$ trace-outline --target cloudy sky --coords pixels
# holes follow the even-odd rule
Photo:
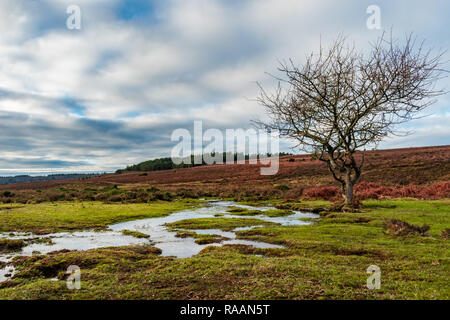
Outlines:
[[[450,9],[450,1],[422,1],[400,0],[391,1],[259,0],[69,0],[0,0],[0,176],[20,173],[108,171],[155,157],[168,156],[175,143],[170,141],[171,132],[177,128],[192,129],[194,120],[202,120],[206,128],[248,128],[250,119],[263,117],[263,110],[252,100],[257,94],[256,81],[269,85],[274,84],[264,72],[275,73],[278,60],[289,58],[301,63],[306,53],[316,50],[320,42],[328,43],[342,32],[359,47],[365,48],[385,30],[393,29],[398,37],[410,32],[427,40],[426,45],[436,49],[450,49],[448,13]],[[379,147],[386,148],[450,144],[450,99],[448,95],[441,98],[428,112],[430,116],[408,125],[415,133],[407,137],[388,140]],[[67,7],[73,3],[81,8],[81,30],[66,28]],[[378,5],[381,10],[381,30],[367,29],[368,5]],[[450,82],[446,80],[441,84],[450,91]]]

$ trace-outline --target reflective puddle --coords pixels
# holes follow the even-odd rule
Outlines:
[[[252,246],[258,248],[283,248],[282,246],[256,241],[237,239],[236,232],[251,229],[259,226],[236,228],[232,231],[223,231],[219,229],[188,230],[199,234],[216,235],[229,238],[219,243],[205,244],[197,244],[194,239],[190,237],[183,238],[175,237],[176,233],[168,230],[165,224],[175,222],[186,219],[213,218],[218,214],[223,218],[252,218],[277,223],[283,226],[302,225],[308,225],[312,222],[300,220],[302,218],[319,218],[317,214],[305,213],[294,211],[293,215],[281,217],[270,217],[262,215],[240,216],[227,214],[227,210],[231,207],[238,207],[246,209],[264,211],[274,209],[270,207],[255,207],[238,204],[232,201],[209,201],[207,206],[200,208],[178,212],[165,217],[136,220],[110,225],[108,231],[96,232],[92,231],[64,232],[39,236],[28,233],[0,233],[0,238],[28,240],[29,244],[20,251],[12,253],[0,253],[0,261],[8,263],[15,256],[30,256],[37,253],[44,254],[54,251],[66,249],[71,250],[86,250],[98,248],[146,244],[151,244],[162,250],[162,256],[174,256],[178,258],[186,258],[197,254],[204,248],[208,246],[221,246],[225,244],[239,244]],[[14,268],[9,265],[2,268],[0,262],[0,281],[4,281],[14,275]],[[149,238],[139,238],[122,234],[123,230],[137,231],[150,236]],[[41,239],[39,243],[33,243],[32,239]],[[42,243],[42,239],[48,240]]]

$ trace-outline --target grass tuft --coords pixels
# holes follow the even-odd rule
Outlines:
[[[25,241],[21,240],[4,239],[0,239],[0,252],[6,252],[19,251],[26,245]]]
[[[410,224],[404,221],[397,219],[392,219],[385,223],[384,227],[387,233],[392,234],[396,236],[413,235],[418,235],[423,236],[427,235],[427,231],[431,228],[426,224],[421,225],[423,226],[418,226]]]
[[[124,235],[131,236],[138,238],[150,238],[150,235],[142,233],[137,231],[127,230],[122,230],[122,234]]]

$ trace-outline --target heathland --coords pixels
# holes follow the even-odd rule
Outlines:
[[[259,210],[230,209],[227,213],[237,217],[233,219],[221,217],[181,220],[167,226],[181,237],[192,237],[204,243],[221,242],[221,237],[212,238],[197,233],[193,230],[208,229],[231,230],[237,227],[257,226],[236,231],[238,239],[258,241],[283,247],[265,249],[242,245],[207,246],[200,253],[188,258],[160,256],[161,250],[149,240],[148,244],[75,251],[64,250],[47,254],[37,253],[27,257],[15,257],[11,263],[18,272],[10,279],[0,283],[0,299],[290,299],[450,299],[450,289],[448,285],[450,221],[450,146],[438,147],[367,151],[365,170],[355,192],[361,204],[352,210],[341,210],[339,189],[323,164],[305,155],[281,157],[279,174],[272,176],[259,176],[259,165],[217,165],[148,172],[126,172],[85,179],[38,182],[0,186],[0,232],[6,236],[12,232],[32,232],[40,236],[56,232],[93,229],[102,232],[111,224],[124,221],[161,217],[190,208],[203,207],[205,199],[230,199],[242,204],[274,207],[265,216],[289,216],[294,211],[314,212],[321,215],[312,224],[284,226],[259,220]],[[78,265],[82,270],[82,286],[80,290],[68,290],[64,280],[69,265]],[[367,267],[377,265],[381,271],[381,289],[370,290],[366,285]],[[27,243],[4,239],[0,243],[0,252],[17,252]],[[139,238],[146,236],[126,230],[125,234]]]

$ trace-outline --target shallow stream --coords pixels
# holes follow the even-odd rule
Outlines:
[[[20,251],[12,253],[0,253],[0,261],[8,263],[15,256],[30,256],[34,254],[44,254],[54,251],[66,249],[71,250],[86,250],[107,247],[113,247],[144,244],[151,244],[162,250],[162,256],[174,256],[178,258],[186,258],[195,255],[208,246],[221,246],[225,244],[240,244],[252,246],[258,248],[282,248],[282,246],[256,241],[237,239],[236,231],[248,230],[259,226],[236,228],[232,231],[225,231],[214,229],[188,230],[201,234],[217,235],[230,238],[219,243],[205,244],[197,244],[194,239],[190,237],[182,238],[176,237],[176,232],[169,231],[165,224],[187,219],[206,218],[213,218],[218,214],[224,218],[253,218],[277,223],[283,226],[312,224],[310,221],[299,220],[303,218],[318,218],[318,215],[296,211],[291,216],[275,217],[269,217],[264,215],[242,216],[227,214],[227,210],[231,207],[238,207],[246,209],[264,211],[274,209],[270,207],[257,207],[242,205],[232,201],[209,201],[207,206],[178,212],[163,217],[142,219],[110,225],[108,231],[85,231],[56,233],[40,236],[27,233],[0,233],[0,238],[29,240],[34,239],[41,239],[39,243],[31,242]],[[0,269],[0,282],[7,280],[16,272],[10,264],[5,267]],[[123,230],[137,231],[150,236],[149,238],[139,238],[122,234]],[[49,239],[48,243],[42,241],[42,238]]]

